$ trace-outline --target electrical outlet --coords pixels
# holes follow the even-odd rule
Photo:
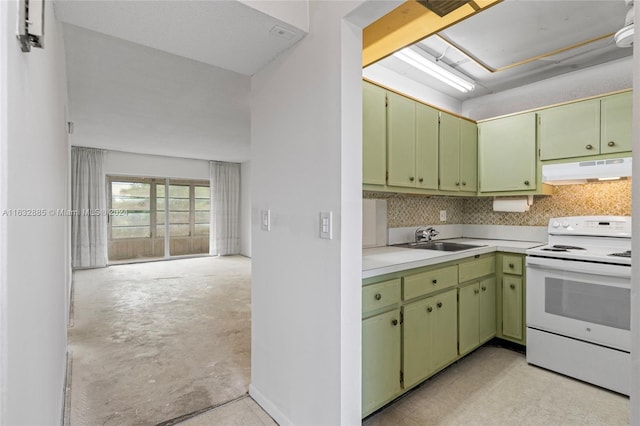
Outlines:
[[[441,210],[440,213],[440,221],[445,222],[447,219],[447,214],[446,210]]]

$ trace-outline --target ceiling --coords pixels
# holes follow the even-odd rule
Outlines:
[[[55,17],[63,23],[69,102],[69,120],[75,124],[70,143],[76,145],[147,154],[241,162],[250,159],[250,76],[301,39],[306,32],[236,0],[220,1],[131,1],[58,0],[54,3]]]
[[[528,0],[506,0],[492,7],[417,43],[412,47],[415,51],[451,69],[459,75],[476,83],[476,88],[465,94],[440,82],[393,56],[387,57],[370,67],[382,67],[462,101],[532,83],[577,70],[590,67],[630,56],[633,49],[616,47],[612,34],[624,26],[627,7],[624,0],[556,0],[552,1]]]

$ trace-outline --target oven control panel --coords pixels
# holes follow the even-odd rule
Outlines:
[[[548,233],[554,235],[577,235],[631,238],[631,216],[575,216],[573,217],[562,217],[550,219],[548,227]]]

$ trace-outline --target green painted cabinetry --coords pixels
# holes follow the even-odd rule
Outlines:
[[[455,360],[457,356],[456,337],[457,323],[456,290],[452,289],[437,295],[405,305],[403,309],[403,378],[404,388],[410,388],[428,377],[441,368]]]
[[[363,81],[363,183],[377,185],[386,185],[386,91],[378,86]]]
[[[623,152],[628,152],[632,150],[631,134],[632,130],[632,92],[625,92],[605,97],[601,99],[601,125],[600,154],[607,154]]]
[[[550,108],[544,109],[538,112],[538,134],[541,160],[552,160],[626,152],[631,151],[631,111],[632,107],[631,92],[624,92],[599,98],[590,99]]]
[[[495,280],[495,256],[491,255],[463,262],[459,266],[459,280],[461,284],[458,288],[458,355],[464,355],[470,352],[496,335],[496,303]]]
[[[483,122],[478,124],[478,158],[479,192],[483,193],[492,192],[519,191],[537,190],[536,119],[535,113],[527,113]]]
[[[438,139],[438,111],[432,108],[391,92],[387,92],[388,105],[387,109],[388,143],[388,185],[413,188],[437,189],[437,161]]]
[[[500,288],[497,295],[498,311],[498,325],[497,336],[510,341],[524,345],[526,342],[526,335],[525,330],[526,324],[525,299],[526,279],[525,262],[524,255],[516,254],[499,254],[497,257],[497,262],[499,266],[499,272],[498,277],[500,284]]]
[[[440,181],[439,189],[444,191],[476,193],[477,189],[477,128],[476,124],[444,112],[440,113],[439,159]]]
[[[393,310],[362,320],[362,407],[364,415],[368,414],[391,400],[401,392],[400,380],[401,360],[401,340],[400,309]]]

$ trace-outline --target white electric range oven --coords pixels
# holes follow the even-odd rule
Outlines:
[[[548,230],[548,245],[527,250],[526,322],[527,326],[527,362],[545,368],[628,395],[630,390],[631,361],[630,356],[631,336],[630,332],[631,238],[631,218],[626,216],[580,216],[550,219]]]

